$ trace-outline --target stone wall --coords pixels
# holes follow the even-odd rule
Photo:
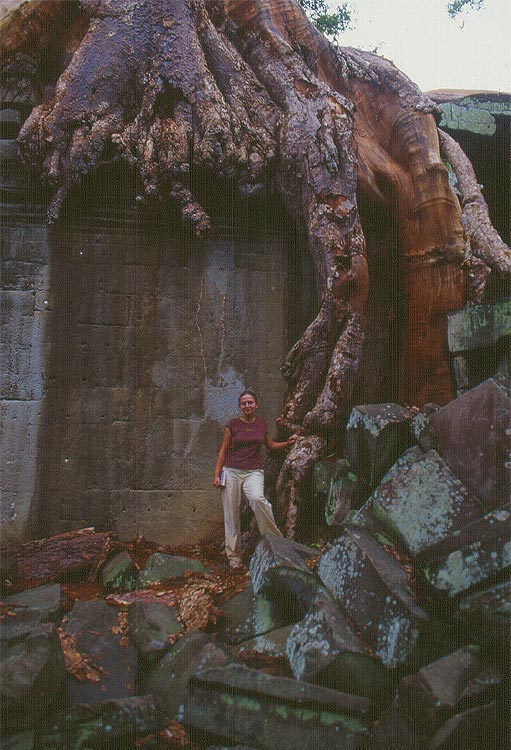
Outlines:
[[[440,107],[439,125],[451,135],[461,146],[471,161],[489,207],[492,222],[506,243],[511,243],[511,171],[510,167],[511,147],[511,94],[500,92],[439,90],[427,93]]]
[[[212,486],[213,468],[225,421],[237,412],[237,394],[247,386],[260,393],[261,411],[272,427],[283,398],[284,384],[278,368],[289,346],[288,311],[298,326],[308,311],[296,312],[289,298],[289,260],[296,274],[293,253],[276,212],[263,205],[264,227],[255,210],[236,209],[236,223],[218,219],[209,241],[195,241],[165,211],[142,220],[132,209],[81,210],[88,197],[84,192],[68,209],[67,220],[55,228],[47,227],[41,210],[28,202],[3,204],[2,281],[2,332],[0,405],[2,410],[1,460],[5,468],[1,499],[2,543],[87,526],[115,529],[123,539],[140,534],[152,540],[174,544],[193,543],[205,537],[221,534],[222,520],[219,494]]]

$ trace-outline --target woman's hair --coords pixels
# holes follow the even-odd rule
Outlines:
[[[250,390],[245,390],[239,395],[238,402],[239,403],[242,397],[246,395],[252,396],[255,402],[257,403],[258,401],[257,397],[254,391]]]

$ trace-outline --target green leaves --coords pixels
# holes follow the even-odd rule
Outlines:
[[[466,10],[480,10],[485,5],[485,0],[449,0],[447,7],[448,13],[451,18],[455,18],[461,13]]]
[[[339,34],[351,28],[354,22],[354,12],[350,2],[344,2],[333,11],[329,5],[325,0],[298,0],[301,5],[314,25],[326,36],[335,42]]]

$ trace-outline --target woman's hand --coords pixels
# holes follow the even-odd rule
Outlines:
[[[291,435],[286,442],[287,445],[289,446],[293,444],[298,439],[299,435],[295,433],[296,434]]]

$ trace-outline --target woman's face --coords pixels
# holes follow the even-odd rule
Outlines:
[[[253,396],[245,394],[240,397],[239,401],[239,405],[243,415],[245,418],[249,418],[255,415],[257,407],[257,403]]]

